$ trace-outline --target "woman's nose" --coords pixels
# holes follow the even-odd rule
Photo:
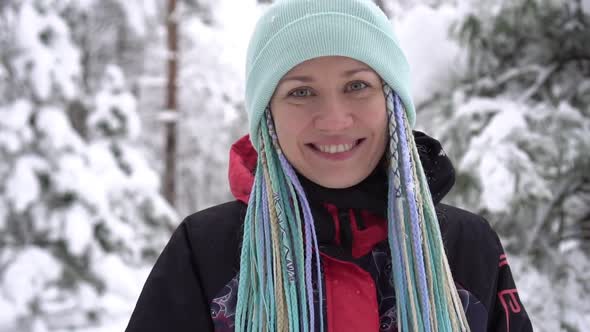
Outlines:
[[[333,132],[341,131],[347,129],[353,125],[353,117],[350,108],[346,103],[335,98],[331,98],[326,100],[322,103],[314,121],[315,128],[319,130]]]

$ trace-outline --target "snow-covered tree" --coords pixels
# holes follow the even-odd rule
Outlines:
[[[434,76],[437,80],[422,81],[426,87],[434,86],[434,90],[423,89],[417,92],[421,125],[440,138],[457,167],[457,184],[449,201],[484,215],[500,233],[508,250],[520,256],[517,274],[521,273],[525,285],[524,292],[530,291],[530,309],[541,322],[534,325],[546,331],[560,330],[581,331],[590,323],[590,306],[579,298],[579,292],[589,290],[588,232],[590,220],[590,81],[590,4],[586,1],[529,0],[498,1],[487,2],[471,1],[454,6],[456,22],[452,30],[463,50],[455,49],[442,75]],[[432,49],[444,54],[443,45],[429,43]],[[441,60],[438,54],[421,62]],[[543,291],[543,284],[550,286]],[[560,293],[567,288],[569,293]],[[538,296],[544,300],[534,300]]]
[[[83,48],[72,38],[72,29],[65,17],[73,19],[72,13],[82,13],[87,3],[32,0],[5,2],[0,7],[0,55],[0,214],[0,331],[41,331],[78,328],[98,323],[121,311],[127,314],[141,286],[146,264],[151,265],[167,240],[177,220],[174,212],[159,195],[159,179],[136,145],[140,127],[136,107],[136,99],[129,91],[121,71],[117,65],[106,65],[100,79],[94,74],[88,76],[97,82],[94,90],[83,84],[84,68]]]
[[[176,114],[164,111],[165,65],[166,55],[162,54],[161,47],[165,42],[165,31],[161,28],[148,48],[147,58],[153,65],[146,72],[142,80],[141,99],[142,117],[148,129],[144,138],[158,165],[163,149],[163,123],[174,121],[178,122],[177,191],[177,210],[183,215],[232,199],[228,186],[227,170],[230,145],[241,135],[247,133],[247,121],[243,107],[245,49],[247,41],[246,32],[252,28],[258,14],[255,0],[247,1],[192,1],[178,3],[179,37],[178,110]]]
[[[590,202],[590,176],[587,171],[590,166],[590,57],[590,50],[584,46],[590,44],[590,13],[584,11],[580,1],[521,0],[512,2],[498,2],[486,17],[483,10],[468,14],[459,27],[459,36],[468,48],[468,72],[462,83],[454,90],[448,109],[453,112],[449,126],[441,130],[445,138],[451,140],[456,154],[462,156],[459,166],[461,174],[470,179],[477,179],[478,193],[467,198],[470,204],[476,204],[482,212],[500,216],[507,222],[515,219],[521,221],[516,225],[506,223],[505,235],[512,233],[520,238],[512,244],[515,250],[526,251],[555,247],[566,237],[573,235],[580,223],[589,222]]]

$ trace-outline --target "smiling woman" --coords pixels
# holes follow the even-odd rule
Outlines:
[[[518,296],[506,258],[497,236],[483,218],[439,202],[454,184],[454,169],[437,141],[419,132],[412,132],[416,113],[409,92],[409,67],[387,17],[369,0],[279,0],[260,18],[249,45],[246,73],[246,105],[251,133],[233,144],[230,161],[230,185],[236,200],[195,213],[184,220],[157,261],[139,299],[126,331],[429,331],[531,331],[531,324]]]
[[[344,188],[351,187],[367,177],[375,168],[384,155],[387,135],[387,117],[381,79],[377,73],[361,62],[345,57],[326,56],[305,61],[289,71],[279,83],[270,103],[270,107],[276,128],[280,147],[289,161],[298,172],[315,183],[328,188]]]

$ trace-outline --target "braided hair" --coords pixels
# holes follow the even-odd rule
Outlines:
[[[317,313],[314,306],[314,293],[323,294],[320,254],[311,210],[303,188],[293,168],[281,151],[269,107],[258,131],[260,146],[254,182],[245,218],[241,253],[236,317],[236,331],[313,331],[318,320],[320,330],[324,332],[323,301],[319,300]],[[392,259],[393,279],[396,295],[397,322],[399,331],[470,331],[446,257],[435,209],[408,120],[399,97],[385,82],[383,86],[388,118],[389,139],[387,152],[388,196],[387,206],[388,238]]]

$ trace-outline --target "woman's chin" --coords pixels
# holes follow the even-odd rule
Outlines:
[[[365,179],[369,174],[360,174],[357,172],[330,172],[330,174],[317,174],[310,176],[303,175],[311,181],[323,187],[333,189],[343,189],[351,187],[359,183]]]

